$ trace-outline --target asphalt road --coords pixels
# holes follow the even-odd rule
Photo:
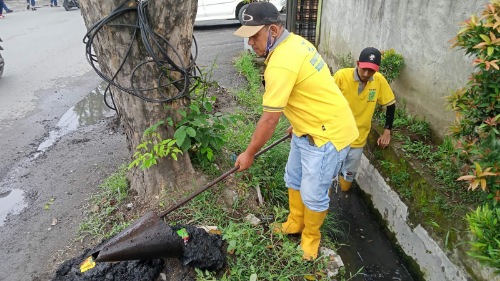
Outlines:
[[[29,11],[18,1],[6,2],[14,11],[0,21],[0,36],[4,41],[2,54],[6,62],[4,74],[0,81],[0,184],[0,257],[10,260],[0,264],[0,280],[47,280],[57,264],[68,254],[82,250],[70,246],[74,244],[79,223],[83,218],[86,200],[104,178],[129,160],[125,137],[109,118],[109,114],[100,115],[102,120],[95,120],[90,124],[82,123],[82,116],[96,110],[103,111],[102,103],[96,106],[96,89],[102,82],[85,60],[82,40],[86,30],[79,10],[66,11],[61,7],[52,8],[47,6],[48,2],[37,1],[38,11]],[[197,62],[200,66],[212,71],[214,79],[222,86],[235,91],[244,80],[236,74],[231,62],[243,49],[243,41],[231,34],[239,27],[237,21],[218,21],[197,24],[195,31],[200,53]],[[6,203],[15,200],[19,200],[11,211]],[[72,130],[62,132],[61,124],[67,124]],[[42,152],[37,150],[52,139]],[[84,108],[83,113],[77,110],[82,103]],[[6,212],[10,212],[6,219],[1,214]],[[69,126],[75,121],[78,126]]]

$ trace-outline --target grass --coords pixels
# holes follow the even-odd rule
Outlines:
[[[177,223],[194,223],[204,225],[216,225],[222,233],[223,239],[227,244],[228,264],[227,270],[221,273],[197,270],[197,280],[303,280],[309,278],[308,280],[326,280],[326,266],[328,261],[327,257],[321,257],[313,262],[306,262],[302,260],[302,254],[298,246],[298,237],[289,236],[281,234],[275,234],[270,230],[272,225],[264,224],[252,225],[243,218],[246,214],[251,213],[258,217],[265,215],[272,215],[276,221],[285,221],[288,214],[287,208],[283,206],[274,206],[267,204],[258,210],[248,205],[240,205],[237,209],[231,208],[220,202],[220,194],[224,187],[219,187],[212,192],[202,193],[173,214]],[[321,231],[334,230],[339,220],[334,215],[329,215]],[[333,246],[331,241],[325,241],[326,245]]]
[[[79,239],[81,240],[88,236],[92,236],[98,239],[108,238],[117,234],[127,227],[131,222],[126,218],[124,214],[118,211],[122,201],[126,199],[128,195],[129,184],[126,178],[126,167],[124,164],[117,172],[109,176],[99,187],[99,191],[90,197],[87,210],[85,212],[85,218],[79,227]]]

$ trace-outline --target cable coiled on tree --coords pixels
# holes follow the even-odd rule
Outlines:
[[[178,51],[173,47],[171,43],[162,36],[151,29],[149,23],[147,13],[148,0],[140,1],[136,4],[134,0],[126,0],[107,16],[100,20],[90,27],[83,40],[85,45],[87,61],[101,78],[108,83],[104,93],[104,101],[109,108],[116,110],[111,89],[110,87],[113,86],[125,92],[138,97],[148,102],[159,103],[166,103],[180,98],[189,96],[196,86],[195,82],[201,78],[196,74],[199,70],[195,63],[197,57],[198,51],[196,40],[193,35],[195,55],[191,55],[189,65],[182,65],[182,58]],[[110,77],[103,73],[95,64],[98,63],[97,56],[92,53],[92,48],[95,37],[104,26],[109,26],[133,28],[132,40],[127,48],[126,54],[115,73]],[[130,75],[130,87],[125,87],[117,83],[115,80],[118,74],[122,69],[127,59],[130,55],[134,42],[138,35],[138,31],[141,37],[140,40],[150,59],[143,61],[134,67]],[[160,72],[157,83],[158,86],[144,89],[135,87],[133,78],[136,73],[143,65],[154,63]],[[133,13],[137,14],[137,20],[135,25],[112,23],[112,22],[128,13]],[[174,86],[178,93],[167,95],[160,89],[165,88],[173,88],[169,86]],[[176,56],[173,60],[162,46],[168,46]],[[148,97],[147,94],[157,89],[160,97],[156,98]],[[108,104],[107,98],[108,92],[113,105]],[[178,73],[180,77],[176,78],[172,77],[172,73]],[[180,65],[174,61],[179,61]]]

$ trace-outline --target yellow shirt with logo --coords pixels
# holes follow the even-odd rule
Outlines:
[[[267,66],[264,75],[266,88],[263,98],[263,110],[267,112],[283,112],[293,127],[294,132],[298,137],[307,134],[313,137],[316,145],[320,147],[330,141],[339,151],[353,142],[358,136],[358,132],[354,118],[348,103],[337,86],[325,62],[312,44],[300,36],[290,33],[291,34],[269,54],[266,60]]]
[[[372,117],[377,103],[383,106],[391,105],[395,103],[395,97],[387,81],[383,75],[377,72],[372,76],[372,80],[368,82],[362,91],[358,94],[358,89],[360,82],[355,79],[355,68],[339,69],[334,75],[334,78],[336,83],[347,100],[354,115],[359,132],[359,137],[350,146],[354,148],[360,148],[364,146],[371,128]]]

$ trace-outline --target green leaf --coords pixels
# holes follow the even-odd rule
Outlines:
[[[177,146],[181,147],[183,144],[186,138],[186,126],[182,126],[176,130],[174,134],[174,138],[176,139]]]
[[[186,129],[186,133],[191,137],[195,137],[196,135],[196,131],[191,127],[187,127]]]
[[[213,111],[213,107],[211,103],[205,103],[204,106],[205,110],[209,112],[212,112]]]
[[[461,28],[457,33],[457,35],[459,35],[468,30],[470,28],[467,26],[465,26]]]
[[[191,110],[195,111],[196,113],[200,114],[200,110],[199,107],[193,104],[192,104],[189,106]]]
[[[485,42],[488,44],[491,44],[491,40],[487,35],[483,34],[479,34],[479,35],[484,41]]]
[[[494,51],[494,48],[495,47],[491,46],[487,48],[487,55],[490,56],[492,55]]]
[[[173,121],[171,117],[167,117],[166,119],[168,126],[173,126]]]

